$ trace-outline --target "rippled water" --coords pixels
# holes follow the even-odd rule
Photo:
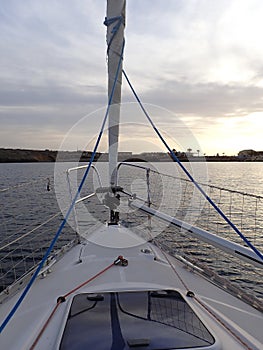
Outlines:
[[[68,207],[70,201],[65,174],[65,169],[71,166],[69,163],[56,165],[56,177],[54,182],[54,163],[28,163],[26,164],[0,164],[0,182],[1,222],[0,226],[1,244],[0,256],[8,257],[1,261],[0,269],[2,281],[2,288],[10,283],[13,279],[17,277],[8,272],[11,267],[16,267],[22,274],[31,266],[40,260],[63,218],[61,214],[53,218],[55,214]],[[187,210],[187,219],[206,229],[212,229],[221,234],[226,234],[226,228],[196,194],[194,201],[184,196],[190,188],[187,182],[171,182],[168,178],[162,179],[156,176],[151,179],[152,185],[151,199],[160,208],[172,215],[179,215],[184,219]],[[263,196],[263,163],[193,163],[185,165],[198,182],[202,183]],[[207,263],[211,261],[221,275],[231,275],[233,280],[238,283],[246,283],[247,289],[256,289],[257,295],[262,296],[263,292],[259,287],[261,275],[251,283],[251,267],[245,266],[248,277],[239,275],[234,264],[230,264],[228,258],[221,255],[220,263],[214,248],[204,245],[201,251],[199,247],[200,243],[180,231],[180,238],[175,234],[175,230],[154,221],[154,226],[160,235],[160,241],[168,245],[171,252],[178,253],[186,252],[198,260]],[[246,202],[234,193],[226,198],[225,192],[216,188],[212,190],[205,186],[204,190],[210,190],[209,195],[219,202],[236,223],[247,233],[253,235],[252,239],[256,242],[263,245],[262,229],[262,216],[255,221],[254,215],[256,206],[258,211],[262,209],[262,201],[258,199]],[[79,230],[85,230],[98,221],[103,222],[108,219],[108,210],[99,202],[100,198],[88,201],[81,209],[85,218],[79,222]],[[139,171],[130,168],[128,172],[120,172],[120,183],[127,186],[132,193],[136,192],[146,196],[146,184],[144,175]],[[185,177],[174,163],[155,163],[150,166],[159,172],[166,173],[180,177]],[[15,246],[15,252],[9,257],[9,242],[20,237],[46,220],[50,220],[47,224],[39,229],[25,241],[18,241]],[[75,236],[73,218],[71,218],[72,227],[67,226],[60,238],[58,247],[64,244]],[[88,194],[98,182],[92,174],[81,195]],[[134,219],[133,212],[121,208],[121,218],[132,224]],[[107,170],[104,163],[99,163],[103,185],[107,186]],[[141,214],[141,220],[144,225],[149,224]],[[199,218],[209,217],[209,226],[205,226],[208,222]],[[50,191],[47,189],[50,181]],[[20,261],[21,256],[25,257]]]

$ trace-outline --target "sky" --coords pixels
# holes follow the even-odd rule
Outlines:
[[[220,154],[234,155],[244,149],[263,150],[263,46],[262,42],[263,24],[263,0],[127,0],[126,37],[124,68],[137,92],[156,125],[167,139],[171,148],[183,151],[190,148],[209,155]],[[106,0],[1,0],[0,13],[0,79],[0,147],[10,148],[59,149],[92,149],[104,115],[107,101],[106,52],[106,28],[103,24],[106,11]],[[120,150],[138,153],[165,150],[155,138],[139,108],[133,104],[134,99],[124,81]],[[107,151],[106,135],[101,144],[101,151]]]

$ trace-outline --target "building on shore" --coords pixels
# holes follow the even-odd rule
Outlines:
[[[243,150],[238,153],[238,157],[240,160],[249,161],[263,161],[263,151],[257,151],[250,149],[246,149],[248,150]]]

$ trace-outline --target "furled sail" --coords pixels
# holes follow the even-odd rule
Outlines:
[[[108,61],[108,98],[110,103],[109,116],[109,121],[108,125],[109,129],[108,133],[109,151],[109,178],[111,187],[116,185],[116,169],[118,157],[118,147],[119,127],[120,111],[121,95],[122,73],[122,59],[124,44],[125,11],[126,5],[126,0],[108,0],[107,5],[107,16],[105,20],[107,27]]]

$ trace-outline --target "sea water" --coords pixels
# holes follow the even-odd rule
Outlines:
[[[34,240],[27,241],[25,247],[21,247],[18,240],[14,256],[9,260],[1,260],[0,272],[3,277],[11,265],[26,270],[30,264],[39,262],[50,241],[55,234],[63,219],[62,215],[57,216],[55,222],[51,219],[56,213],[65,212],[69,206],[70,200],[66,178],[66,169],[77,165],[69,163],[5,163],[0,165],[0,198],[1,212],[0,235],[1,239],[0,250],[0,258],[9,254],[9,242],[20,237],[41,224],[43,221],[50,220],[41,231],[34,233]],[[207,163],[196,162],[192,163],[182,163],[198,182],[214,186],[257,195],[262,205],[263,190],[263,162],[215,162]],[[150,164],[151,168],[162,173],[167,173],[173,176],[185,176],[184,172],[174,163],[159,162]],[[87,228],[98,221],[104,222],[108,217],[108,209],[100,205],[100,209],[88,208],[90,220],[86,220]],[[161,239],[165,240],[168,245],[176,250],[178,249],[178,240],[171,230],[166,228],[161,234]],[[75,231],[73,219],[70,226],[67,226],[59,241],[61,246],[74,237]],[[221,265],[218,269],[222,275],[233,273],[234,279],[243,283],[245,278],[236,275],[235,268],[230,264],[232,270],[226,272],[226,267],[230,263],[225,259],[225,265]],[[107,175],[108,171],[106,163],[97,162],[97,166],[101,174],[102,185],[107,187]],[[200,255],[200,248],[192,241],[181,243],[183,249],[188,248],[193,256]],[[211,261],[216,266],[215,256],[207,246],[207,251],[202,253],[201,259],[205,262]],[[99,184],[92,176],[92,187],[88,184],[83,187],[86,194]],[[254,229],[255,219],[246,221],[247,231]],[[136,179],[133,184],[134,189],[141,185]],[[247,281],[249,288],[253,288],[258,282],[251,286],[251,281]],[[6,285],[12,281],[10,276],[10,281],[7,277]],[[149,164],[141,163],[139,164],[148,167]],[[244,220],[246,219],[246,213],[242,213]],[[19,259],[23,255],[22,264]],[[173,205],[171,198],[169,205]],[[41,241],[41,248],[37,247]],[[263,293],[259,290],[258,295]]]

